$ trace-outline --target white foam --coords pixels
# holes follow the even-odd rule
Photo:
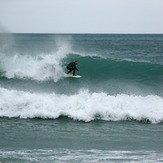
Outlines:
[[[86,57],[95,57],[107,59],[105,57],[101,56],[97,55],[99,54],[93,53],[89,53],[76,51],[71,51],[71,53],[79,56]]]
[[[98,163],[109,162],[113,163],[114,162],[140,162],[144,163],[151,162],[162,162],[162,158],[163,156],[162,152],[154,151],[145,151],[141,150],[129,151],[125,151],[117,150],[119,151],[111,150],[97,150],[99,149],[83,150],[64,149],[59,149],[55,148],[57,149],[43,149],[23,150],[0,150],[1,159],[6,161],[8,157],[9,158],[15,159],[20,161],[18,162],[84,162],[82,163],[89,162]]]
[[[33,55],[23,55],[19,54],[7,55],[1,53],[0,58],[0,69],[2,73],[3,71],[3,76],[7,77],[8,78],[29,78],[33,80],[43,81],[51,79],[53,79],[55,82],[62,78],[64,74],[62,63],[62,60],[68,55],[71,50],[71,49],[70,45],[65,43],[66,44],[58,45],[58,50],[55,52],[51,54],[40,54],[32,56]]]
[[[146,97],[138,96],[133,96],[122,94],[115,96],[111,96],[105,93],[89,93],[88,91],[84,90],[76,94],[72,95],[58,95],[54,93],[50,94],[40,94],[21,91],[11,90],[0,88],[0,117],[6,116],[7,117],[33,118],[37,117],[44,118],[57,118],[62,115],[62,116],[66,116],[71,118],[75,120],[80,120],[88,122],[98,118],[103,120],[114,121],[125,120],[129,118],[134,119],[140,121],[146,119],[154,123],[158,123],[163,121],[163,98],[158,96],[153,95],[145,96]]]

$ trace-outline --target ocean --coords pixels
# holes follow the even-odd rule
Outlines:
[[[163,35],[159,34],[70,34],[0,34],[0,163],[89,163],[100,163],[107,162],[111,163],[120,162],[126,163],[130,162],[135,163],[139,162],[143,163],[163,162]],[[65,76],[67,63],[78,60],[78,68],[82,77],[77,79],[73,78],[69,78]]]

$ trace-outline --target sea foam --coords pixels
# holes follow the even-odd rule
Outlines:
[[[34,118],[38,117],[43,119],[50,118],[55,119],[61,116],[65,116],[70,118],[74,120],[79,120],[87,122],[97,119],[112,121],[128,120],[131,119],[139,121],[146,120],[152,123],[159,123],[163,121],[163,101],[162,97],[157,96],[153,95],[149,95],[144,97],[142,96],[137,96],[131,95],[121,94],[114,96],[109,95],[105,93],[91,93],[87,90],[80,90],[77,94],[71,95],[57,94],[53,93],[49,94],[41,93],[34,93],[14,90],[10,90],[2,88],[0,88],[0,117],[9,117],[30,118]]]

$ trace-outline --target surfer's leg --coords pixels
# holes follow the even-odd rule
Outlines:
[[[73,76],[77,75],[75,73],[75,69],[73,69]]]
[[[68,74],[74,69],[67,68],[69,71],[66,73]]]
[[[66,73],[68,74],[73,70],[70,70]]]

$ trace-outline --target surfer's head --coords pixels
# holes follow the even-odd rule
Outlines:
[[[79,61],[75,60],[75,64],[79,63],[77,62]]]

